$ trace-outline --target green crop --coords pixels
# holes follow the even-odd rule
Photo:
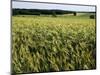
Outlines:
[[[88,17],[74,16],[65,16],[61,17],[61,16],[56,17],[44,16],[13,16],[12,19],[12,72],[14,73],[18,73],[37,72],[60,71],[79,70],[95,69],[96,67],[96,40],[95,19],[89,19]]]

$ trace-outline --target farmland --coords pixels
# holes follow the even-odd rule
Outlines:
[[[12,72],[17,73],[38,72],[63,71],[78,70],[82,70],[95,69],[96,67],[96,28],[95,19],[90,19],[88,14],[83,16],[81,15],[76,16],[72,16],[72,15],[52,17],[50,16],[35,16],[29,15],[31,16],[26,15],[22,15],[20,16],[12,16]]]

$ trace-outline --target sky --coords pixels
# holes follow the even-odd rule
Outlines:
[[[83,11],[94,12],[95,10],[95,6],[90,6],[76,5],[69,5],[65,4],[67,5],[59,4],[52,4],[42,3],[28,2],[23,2],[13,1],[12,4],[12,8],[17,8],[24,9],[22,8],[27,9],[55,9],[64,10],[77,11]]]

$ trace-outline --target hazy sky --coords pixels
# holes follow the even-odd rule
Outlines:
[[[32,9],[58,9],[65,10],[78,11],[95,11],[95,7],[93,6],[87,6],[73,5],[67,5],[55,4],[51,4],[41,3],[27,2],[19,2],[13,1],[12,4],[12,8],[19,8]]]

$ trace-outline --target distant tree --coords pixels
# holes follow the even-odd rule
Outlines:
[[[90,15],[90,19],[95,19],[95,15]]]
[[[53,10],[52,15],[53,17],[57,17],[55,10],[54,12]]]
[[[77,14],[76,12],[73,13],[75,17]]]

